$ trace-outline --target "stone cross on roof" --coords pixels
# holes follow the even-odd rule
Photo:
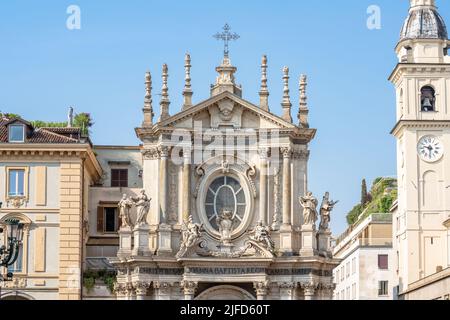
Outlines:
[[[224,56],[227,57],[229,56],[229,43],[230,41],[239,39],[241,37],[236,33],[231,33],[231,28],[227,23],[223,28],[224,31],[222,33],[218,33],[213,37],[217,39],[217,40],[221,40],[224,41]]]

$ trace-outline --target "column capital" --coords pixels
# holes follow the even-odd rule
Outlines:
[[[147,148],[142,151],[143,158],[147,160],[150,160],[159,159],[159,152],[157,147],[150,147],[152,148]]]
[[[127,294],[127,288],[126,284],[119,283],[115,283],[114,286],[114,293],[118,296],[126,296]]]
[[[310,155],[310,151],[308,150],[296,150],[292,152],[292,156],[294,159],[307,160],[308,160]]]
[[[158,152],[160,157],[163,158],[168,158],[171,148],[172,147],[166,146],[158,146]]]
[[[280,150],[282,154],[284,159],[290,159],[292,155],[292,148],[290,147],[281,147]]]
[[[310,296],[314,295],[315,292],[318,288],[319,290],[319,285],[317,283],[313,282],[307,282],[305,283],[301,283],[300,286],[303,289],[305,293],[305,295],[309,295]]]
[[[267,281],[262,281],[258,282],[254,282],[254,288],[256,291],[257,296],[265,296],[268,294],[269,286],[269,282]]]
[[[195,293],[198,287],[198,282],[190,281],[185,281],[185,280],[180,283],[180,285],[182,290],[185,295],[195,295]]]
[[[135,294],[135,290],[133,284],[131,283],[127,283],[125,286],[126,292],[128,296],[131,296]]]
[[[146,295],[148,290],[150,286],[149,283],[140,281],[137,281],[133,283],[133,285],[134,289],[137,295]]]

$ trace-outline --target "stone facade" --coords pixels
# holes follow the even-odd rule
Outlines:
[[[216,68],[218,76],[215,84],[211,86],[211,98],[194,105],[191,104],[190,77],[191,59],[186,56],[186,73],[185,104],[179,113],[170,116],[167,82],[168,67],[164,65],[161,110],[162,117],[154,125],[150,73],[146,75],[146,93],[143,125],[135,130],[142,142],[143,192],[152,200],[145,225],[119,230],[121,247],[116,258],[109,260],[119,272],[115,291],[118,299],[241,299],[331,299],[333,289],[332,270],[338,262],[331,258],[328,224],[319,231],[316,224],[320,203],[315,203],[312,212],[315,218],[309,222],[304,222],[300,198],[307,194],[307,168],[309,156],[308,144],[314,138],[316,130],[307,125],[306,77],[302,77],[300,92],[302,96],[300,123],[296,126],[289,115],[291,111],[288,68],[284,69],[284,95],[282,104],[285,116],[279,117],[270,112],[265,98],[268,94],[265,78],[268,58],[263,58],[262,73],[261,107],[242,99],[242,88],[234,82],[236,69],[226,54],[221,65]]]

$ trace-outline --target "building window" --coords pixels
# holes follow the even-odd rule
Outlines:
[[[107,233],[112,233],[117,231],[118,229],[117,209],[118,208],[114,208],[110,207],[108,208],[104,208],[104,232]]]
[[[388,281],[379,281],[379,286],[378,295],[381,296],[387,296],[388,294]]]
[[[345,267],[344,265],[341,269],[341,282],[345,280]]]
[[[8,266],[8,272],[10,272],[14,274],[17,273],[22,273],[23,271],[22,264],[23,266],[23,245],[20,247],[16,262],[12,265]]]
[[[25,127],[22,125],[10,125],[9,128],[9,142],[12,143],[23,143],[25,139]]]
[[[219,229],[216,219],[222,215],[225,210],[231,211],[234,225],[232,229],[235,230],[241,223],[243,221],[246,210],[246,200],[244,191],[238,180],[228,176],[224,176],[216,179],[211,183],[206,196],[205,209],[207,217],[212,227],[217,230]]]
[[[128,169],[111,169],[111,187],[128,187]]]
[[[357,296],[356,298],[356,283],[352,284],[352,299],[355,300],[356,300]]]
[[[346,267],[346,278],[349,278],[350,276],[350,262],[351,261],[347,262]]]
[[[97,216],[97,233],[115,233],[119,230],[119,225],[118,208],[114,206],[111,205],[107,206],[99,206]]]
[[[339,284],[340,278],[340,274],[339,269],[338,269],[335,274],[336,283]]]
[[[435,90],[430,86],[426,86],[421,89],[421,111],[426,112],[435,111],[435,103],[436,99],[435,94]]]
[[[10,266],[8,266],[7,271],[12,273],[15,275],[26,275],[28,272],[28,247],[30,227],[32,223],[30,218],[20,213],[11,213],[4,216],[0,219],[0,228],[3,228],[4,232],[0,236],[0,247],[4,245],[6,246],[9,240],[8,237],[9,234],[7,220],[17,220],[24,225],[23,230],[23,237],[22,244],[19,250],[17,259],[15,263]],[[0,272],[6,271],[6,267],[3,271],[0,267]]]
[[[356,258],[355,256],[352,260],[352,274],[356,274]]]
[[[11,197],[24,197],[25,195],[26,189],[25,178],[26,174],[25,169],[9,169],[8,172],[8,196]]]
[[[388,268],[388,255],[378,255],[378,268],[382,270],[387,270]]]

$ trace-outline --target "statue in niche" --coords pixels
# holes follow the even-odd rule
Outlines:
[[[216,222],[219,228],[219,231],[221,235],[221,244],[225,246],[230,246],[232,245],[231,241],[231,237],[233,222],[233,215],[231,211],[229,210],[223,210],[222,214],[216,218]]]
[[[308,192],[306,196],[302,197],[299,198],[300,203],[303,208],[303,225],[315,225],[316,222],[318,218],[317,210],[318,200],[313,196],[312,192]]]
[[[136,197],[131,198],[131,199],[134,203],[137,209],[137,213],[136,226],[140,226],[148,224],[147,223],[147,217],[150,207],[151,199],[146,195],[145,190],[141,190],[140,195]]]
[[[182,258],[186,254],[189,249],[196,245],[198,241],[202,238],[202,233],[203,225],[197,224],[193,222],[193,218],[191,214],[188,219],[188,221],[183,223],[182,230],[182,239],[179,252],[177,253],[176,258]]]
[[[119,216],[121,220],[121,228],[133,227],[132,226],[130,215],[130,210],[133,205],[133,201],[125,194],[124,193],[122,198],[118,204],[119,212]]]
[[[320,210],[321,221],[319,226],[319,230],[324,231],[328,230],[329,229],[329,225],[331,218],[331,212],[334,208],[334,206],[340,201],[333,201],[329,199],[329,192],[326,192],[323,198]]]
[[[249,239],[262,244],[271,252],[274,252],[275,248],[275,244],[270,235],[270,229],[268,226],[264,226],[263,222],[261,221],[260,220],[252,231],[249,232],[253,234]]]

